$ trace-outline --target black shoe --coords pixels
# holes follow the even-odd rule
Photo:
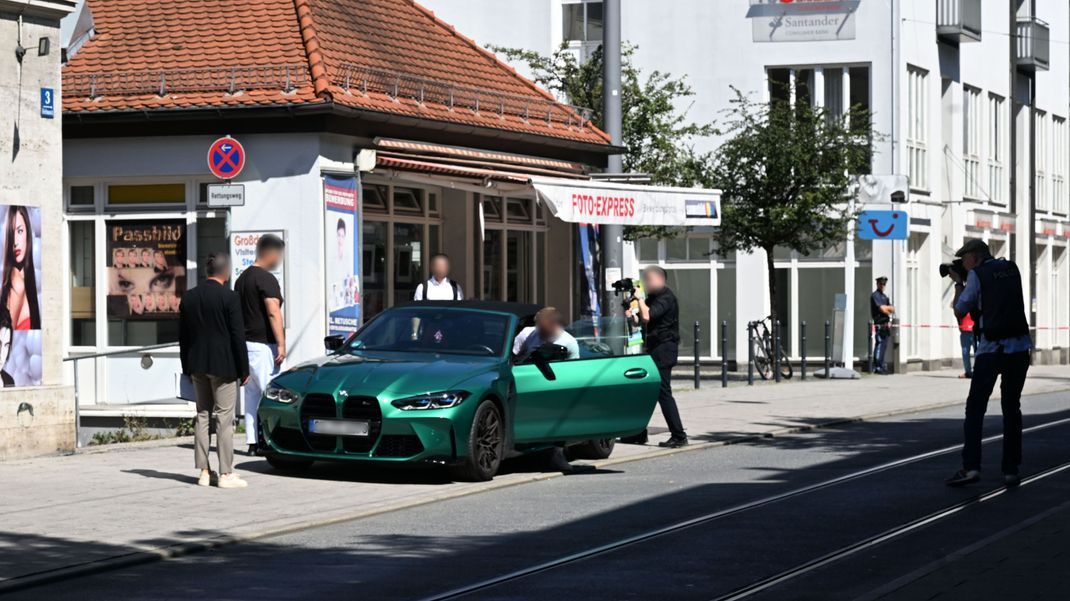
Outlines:
[[[249,456],[255,456],[259,455],[259,449],[258,445],[254,443],[248,445],[247,454]]]
[[[1005,486],[1008,488],[1014,488],[1018,487],[1021,483],[1021,479],[1017,473],[1004,473],[1003,477]]]
[[[961,469],[945,481],[945,485],[952,487],[960,487],[975,483],[980,480],[980,472],[977,470],[971,470]]]
[[[622,437],[619,439],[621,443],[628,444],[645,445],[648,441],[648,434],[647,430],[643,430],[641,433],[631,436],[626,437]]]
[[[556,471],[567,474],[573,472],[574,468],[568,460],[562,447],[555,447],[551,452],[548,461],[551,471]]]
[[[658,446],[664,448],[679,448],[688,445],[688,439],[685,437],[676,437],[674,436],[665,441],[659,443]]]

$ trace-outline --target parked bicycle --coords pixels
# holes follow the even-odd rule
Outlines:
[[[775,342],[771,327],[772,321],[771,316],[761,320],[748,323],[749,339],[752,346],[755,369],[763,380],[773,379],[774,371],[774,345],[776,346],[779,357],[780,374],[782,379],[791,379],[793,371],[787,354],[779,341]]]

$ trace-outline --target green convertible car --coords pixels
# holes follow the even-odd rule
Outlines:
[[[580,359],[565,360],[562,346],[546,345],[524,360],[511,356],[513,337],[531,321],[539,306],[471,301],[433,301],[397,307],[384,311],[347,339],[327,337],[328,356],[292,368],[274,379],[266,390],[258,414],[267,460],[278,469],[304,468],[317,460],[346,460],[383,463],[424,462],[448,465],[459,480],[488,480],[496,474],[503,458],[565,444],[575,458],[608,458],[617,437],[637,434],[647,426],[657,399],[660,377],[649,355],[612,356],[611,345],[588,340],[582,341]]]

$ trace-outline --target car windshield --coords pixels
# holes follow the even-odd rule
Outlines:
[[[386,311],[375,318],[348,341],[347,348],[350,352],[361,351],[380,351],[413,352],[498,356],[502,354],[507,336],[509,318],[505,315],[470,310],[433,307],[411,307]]]

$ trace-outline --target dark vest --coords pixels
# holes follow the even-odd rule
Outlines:
[[[1026,317],[1023,296],[1023,287],[1020,271],[1015,263],[1002,259],[992,259],[973,269],[980,283],[981,295],[981,331],[987,340],[996,341],[1029,334],[1029,325]]]

